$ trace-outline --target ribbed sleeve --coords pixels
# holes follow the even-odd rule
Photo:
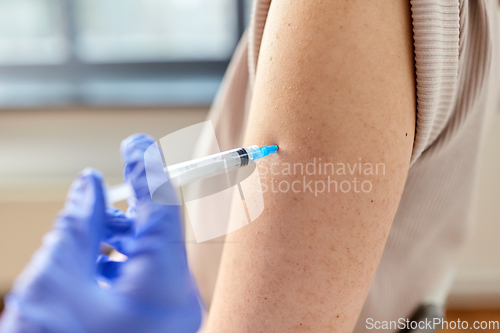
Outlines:
[[[412,166],[426,148],[430,146],[444,127],[450,116],[454,106],[457,89],[459,53],[460,18],[458,0],[411,0],[411,6],[415,55],[417,106],[416,133],[410,166]]]
[[[252,88],[255,81],[255,76],[260,48],[268,12],[270,7],[271,0],[257,1],[253,1],[253,8],[250,21],[249,28],[249,38],[248,63],[250,83],[250,87]]]

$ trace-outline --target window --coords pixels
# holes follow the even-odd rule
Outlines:
[[[251,0],[0,0],[0,107],[24,106],[89,105],[209,105],[214,97],[234,49],[249,20]]]

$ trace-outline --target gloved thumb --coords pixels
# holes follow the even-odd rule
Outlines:
[[[74,262],[79,263],[79,266],[92,277],[96,272],[96,261],[100,251],[100,244],[104,236],[106,213],[106,205],[104,197],[103,182],[102,176],[98,171],[91,169],[85,169],[73,183],[67,197],[64,209],[58,216],[55,223],[54,228],[59,237],[54,237],[54,240],[50,241],[51,235],[47,236],[47,245],[53,244],[52,246],[64,247],[65,256]]]
[[[82,279],[93,282],[96,275],[96,261],[100,246],[100,241],[103,233],[104,211],[105,206],[102,185],[102,178],[96,171],[87,169],[75,180],[70,189],[64,209],[57,217],[52,230],[44,236],[41,248],[36,251],[30,262],[15,282],[9,299],[11,305],[19,301],[26,301],[39,302],[47,293],[55,295],[67,285],[75,283],[75,279]]]

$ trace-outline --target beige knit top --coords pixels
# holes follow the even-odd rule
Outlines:
[[[355,332],[365,332],[365,318],[380,320],[396,320],[410,315],[421,302],[440,291],[446,292],[446,280],[454,269],[459,251],[463,246],[472,220],[470,215],[472,202],[478,151],[488,119],[498,104],[500,74],[497,63],[500,57],[498,38],[498,0],[411,0],[415,55],[417,98],[417,117],[415,139],[409,172],[405,187],[386,247]],[[261,41],[271,0],[254,0],[251,22],[237,47],[209,115],[215,127],[220,150],[241,146],[245,123],[248,113]],[[204,267],[194,267],[204,298],[209,301],[217,271],[221,245],[215,244],[211,250],[204,251]],[[191,259],[201,254],[190,253]]]

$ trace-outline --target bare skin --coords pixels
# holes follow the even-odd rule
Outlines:
[[[228,235],[222,258],[218,279],[207,325],[207,332],[352,332],[363,305],[380,259],[402,194],[409,167],[414,137],[416,116],[416,100],[413,45],[409,1],[395,0],[372,1],[272,0],[262,42],[245,144],[267,145],[277,143],[280,149],[278,155],[268,160],[267,174],[262,177],[265,207],[264,213],[253,223]],[[311,163],[315,157],[325,162],[351,164],[358,162],[385,165],[384,174],[346,174],[290,174],[283,171],[285,163]],[[303,175],[313,184],[335,180],[339,184],[345,180],[351,183],[350,191],[335,190],[313,193],[304,187]],[[284,182],[290,185],[295,181],[295,190],[279,191],[276,186]],[[362,181],[370,181],[371,191],[361,191]],[[268,163],[278,163],[271,174]],[[359,181],[356,192],[353,187],[354,176]]]

